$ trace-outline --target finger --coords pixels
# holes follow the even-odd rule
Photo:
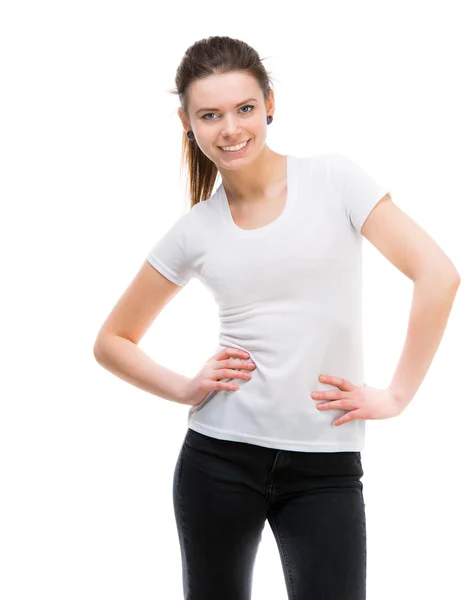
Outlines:
[[[323,374],[319,375],[319,380],[324,383],[337,386],[344,391],[353,391],[357,386],[354,385],[346,379],[339,377]]]
[[[224,359],[216,361],[214,365],[215,370],[222,370],[234,369],[237,371],[243,369],[254,370],[256,367],[255,363],[250,359],[236,358],[224,358]]]
[[[328,402],[323,402],[315,405],[317,409],[321,410],[325,410],[329,409],[332,410],[336,409],[345,410],[352,410],[358,408],[351,403],[349,403],[345,400],[340,400],[336,401]]]
[[[244,371],[229,369],[224,369],[226,368],[218,370],[217,376],[220,378],[239,378],[247,380],[251,379],[252,377],[251,373],[248,373]]]
[[[352,410],[341,417],[335,421],[333,423],[334,426],[338,426],[351,421],[362,418],[359,415],[359,411],[354,411]]]
[[[215,355],[216,360],[220,360],[231,357],[238,358],[249,358],[250,354],[247,352],[237,348],[229,347],[225,347]]]
[[[319,404],[316,404],[315,407],[321,410],[328,410],[326,409],[333,410],[356,410],[360,407],[349,399],[346,398],[342,400],[336,400],[332,402],[319,402]]]
[[[312,392],[311,395],[314,399],[328,400],[331,399],[331,400],[336,399],[340,399],[344,396],[342,396],[342,392],[339,390],[330,390],[326,391],[322,391]]]
[[[232,390],[232,391],[241,389],[239,388],[241,387],[236,384],[228,383],[230,382],[217,381],[216,384],[215,389],[228,390]]]

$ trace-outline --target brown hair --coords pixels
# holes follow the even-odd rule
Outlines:
[[[189,102],[188,89],[191,83],[211,75],[227,73],[233,71],[246,72],[255,78],[261,88],[265,101],[269,96],[272,79],[265,68],[256,50],[243,41],[225,36],[212,36],[197,41],[187,49],[176,72],[175,80],[176,88],[170,92],[179,95],[182,109],[187,119]],[[200,201],[207,200],[212,194],[218,170],[214,163],[201,150],[196,142],[189,139],[184,131],[182,136],[181,173],[184,163],[187,163],[188,179],[187,187],[190,188],[191,208]]]

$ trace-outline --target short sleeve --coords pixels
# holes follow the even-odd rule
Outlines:
[[[379,201],[387,194],[391,196],[389,189],[383,184],[377,181],[356,163],[346,156],[337,153],[336,157],[337,167],[337,175],[340,179],[340,199],[344,210],[353,227],[360,233],[363,225],[370,213]]]
[[[192,271],[190,267],[187,249],[187,230],[189,213],[186,213],[175,222],[172,226],[154,245],[147,254],[146,259],[154,268],[171,281],[180,286],[185,286],[192,277]]]

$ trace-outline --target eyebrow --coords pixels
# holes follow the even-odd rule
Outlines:
[[[258,100],[254,98],[247,98],[247,99],[237,104],[235,107],[236,108],[250,101],[253,101],[258,102]],[[220,109],[216,108],[202,108],[198,110],[197,110],[195,114],[197,114],[202,111],[217,111]]]

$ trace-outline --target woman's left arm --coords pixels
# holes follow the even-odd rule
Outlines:
[[[447,278],[442,280],[436,275],[425,274],[414,281],[413,299],[410,313],[406,339],[398,364],[389,387],[398,400],[402,411],[408,405],[415,395],[423,380],[431,364],[443,336],[459,284],[459,278],[452,276],[451,281]]]
[[[389,388],[399,401],[402,410],[406,407],[416,394],[431,364],[443,336],[457,291],[460,284],[460,275],[450,259],[426,232],[395,204],[387,194],[375,207],[366,219],[361,232],[390,262],[414,282],[413,298],[405,343],[399,361]]]

